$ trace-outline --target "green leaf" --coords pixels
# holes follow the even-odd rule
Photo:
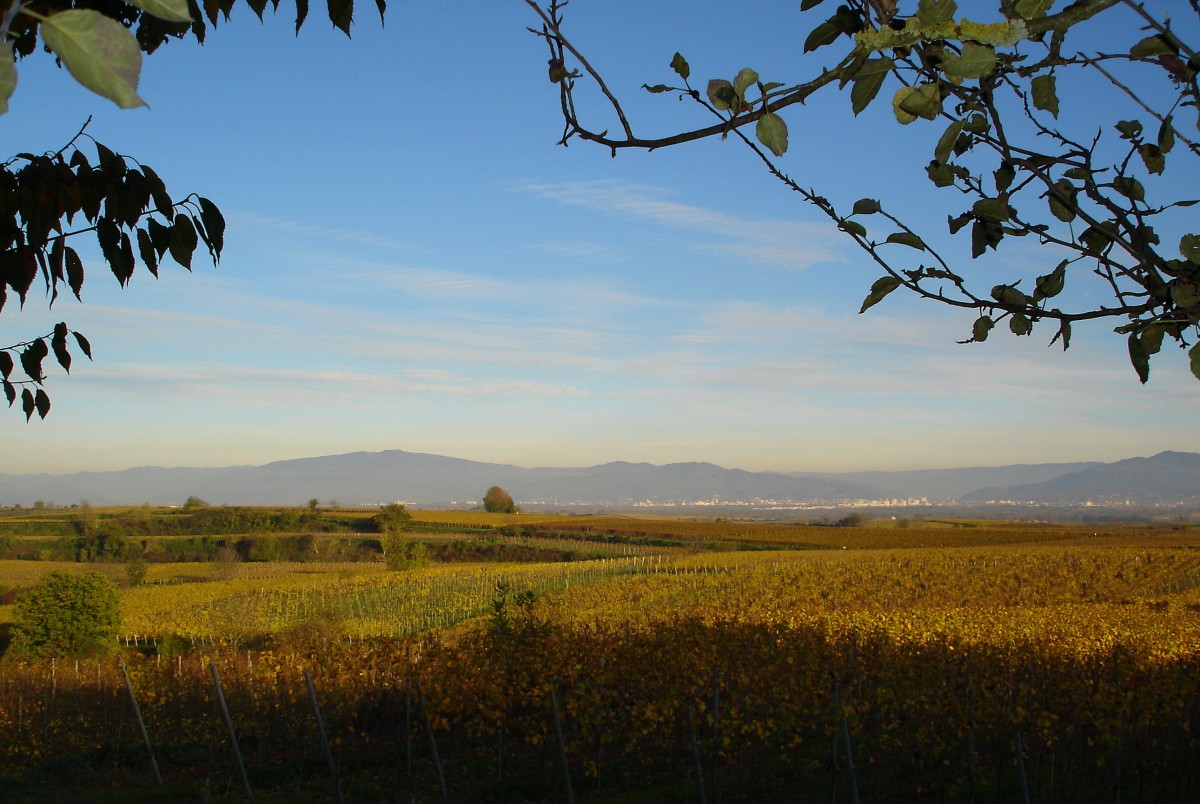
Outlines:
[[[137,6],[152,16],[171,22],[191,22],[192,18],[189,12],[187,0],[126,0],[131,4]]]
[[[1179,251],[1184,258],[1195,264],[1200,264],[1200,235],[1192,234],[1187,234],[1181,237],[1179,245]]]
[[[939,164],[944,164],[948,161],[962,131],[964,126],[964,120],[958,120],[948,126],[941,136],[935,148],[934,158]]]
[[[1162,35],[1152,35],[1137,42],[1130,50],[1130,57],[1137,59],[1141,59],[1165,55],[1176,55],[1175,50]]]
[[[993,198],[985,198],[973,203],[972,211],[976,216],[996,221],[1007,221],[1010,216],[1010,208],[1004,195]]]
[[[996,66],[996,57],[993,48],[967,41],[963,46],[961,54],[946,52],[943,56],[941,63],[942,70],[948,75],[966,79],[980,79],[991,73]]]
[[[1200,285],[1180,279],[1175,279],[1170,282],[1170,293],[1172,301],[1179,307],[1185,310],[1190,310],[1200,307]]]
[[[1141,136],[1143,130],[1143,126],[1139,121],[1134,120],[1120,121],[1114,125],[1121,135],[1122,139],[1133,140]]]
[[[822,23],[812,30],[806,38],[803,48],[804,54],[835,42],[843,31],[840,22],[835,15]]]
[[[941,97],[938,83],[927,83],[917,87],[902,87],[893,98],[893,107],[897,120],[902,124],[912,123],[918,117],[929,120],[935,119],[941,113]]]
[[[707,89],[707,97],[714,108],[724,111],[730,109],[732,102],[735,98],[735,94],[732,85],[729,81],[722,79],[713,79],[708,82]]]
[[[1013,285],[1002,285],[993,286],[991,293],[992,297],[1001,304],[1009,306],[1024,306],[1029,304],[1032,300]]]
[[[1059,104],[1056,89],[1056,79],[1054,75],[1048,74],[1034,77],[1031,82],[1032,97],[1035,108],[1048,112],[1057,119],[1059,112]]]
[[[856,115],[865,110],[878,94],[887,75],[886,71],[864,75],[860,73],[853,81],[850,94],[853,114]]]
[[[690,76],[690,67],[688,63],[680,53],[676,52],[669,66],[682,78],[686,81]]]
[[[920,0],[917,11],[916,16],[921,24],[928,27],[951,21],[957,10],[956,0]]]
[[[1158,135],[1157,142],[1160,153],[1165,155],[1173,149],[1175,142],[1175,135],[1173,127],[1173,115],[1168,115],[1163,121],[1160,127]]]
[[[926,246],[920,237],[910,232],[898,232],[890,234],[884,242],[905,245],[918,250],[925,250]]]
[[[931,181],[939,188],[953,186],[955,178],[954,170],[945,164],[933,159],[927,167],[927,173]]]
[[[891,275],[882,277],[874,282],[867,297],[864,301],[860,309],[859,314],[861,314],[876,304],[901,285],[901,280]]]
[[[1030,20],[1039,18],[1044,16],[1052,5],[1054,0],[1018,0],[1015,6],[1016,13],[1023,19]]]
[[[1017,336],[1024,336],[1029,334],[1032,329],[1032,324],[1028,318],[1022,314],[1018,313],[1013,313],[1009,319],[1009,328],[1012,333]]]
[[[771,112],[767,112],[758,119],[756,126],[756,135],[759,141],[770,150],[775,156],[780,157],[788,150],[788,130],[785,121],[777,115]]]
[[[997,191],[1002,193],[1008,190],[1015,178],[1016,173],[1012,164],[1005,160],[993,173]]]
[[[1063,290],[1065,283],[1065,273],[1068,261],[1064,260],[1049,274],[1037,277],[1034,298],[1038,300],[1056,296]]]
[[[1200,381],[1200,343],[1197,343],[1190,349],[1188,353],[1190,360],[1190,367],[1191,371],[1196,378]]]
[[[7,42],[0,46],[0,114],[6,113],[8,109],[8,102],[15,90],[17,83],[17,70],[13,58],[12,43]]]
[[[141,51],[133,34],[119,22],[96,11],[75,9],[60,12],[45,18],[41,25],[42,35],[47,47],[56,54],[71,74],[81,85],[98,94],[111,100],[123,109],[146,105],[136,92],[141,69]]]
[[[669,86],[662,84],[658,84],[653,86],[645,84],[641,87],[649,92],[657,94],[667,92],[671,89]]]
[[[1148,143],[1144,143],[1138,147],[1138,152],[1142,159],[1148,171],[1153,174],[1161,175],[1165,168],[1165,159],[1159,146]]]
[[[734,78],[732,84],[734,91],[739,99],[743,99],[747,88],[758,82],[759,76],[757,72],[750,68],[742,68]]]
[[[839,228],[843,231],[865,238],[867,234],[866,228],[857,222],[848,219],[844,219],[839,222]]]
[[[1147,355],[1156,355],[1161,349],[1165,333],[1164,326],[1157,324],[1150,324],[1141,332],[1139,336],[1143,349]]]
[[[979,317],[974,323],[972,327],[972,340],[978,342],[986,341],[989,334],[994,325],[994,321],[988,316],[984,315]]]
[[[880,212],[880,204],[877,200],[869,198],[862,198],[855,202],[853,209],[853,214],[859,214],[868,215]]]
[[[1126,176],[1118,176],[1113,179],[1112,184],[1113,188],[1119,193],[1129,199],[1136,201],[1143,201],[1145,196],[1144,187],[1137,179]]]
[[[1149,357],[1136,333],[1130,333],[1128,340],[1128,350],[1130,361],[1141,383],[1144,384],[1149,380]]]
[[[1076,200],[1078,189],[1068,181],[1064,179],[1055,183],[1054,190],[1047,193],[1047,198],[1050,210],[1055,218],[1063,222],[1070,222],[1076,218]]]
[[[819,5],[824,0],[802,0],[801,5],[801,11],[806,11]]]

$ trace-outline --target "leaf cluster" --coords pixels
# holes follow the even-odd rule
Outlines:
[[[835,53],[811,80],[762,84],[754,68],[743,68],[731,79],[711,79],[704,94],[691,86],[692,65],[677,51],[669,65],[684,85],[644,85],[645,90],[692,100],[720,120],[715,124],[652,138],[637,137],[617,97],[604,93],[621,123],[623,136],[581,123],[570,80],[559,86],[566,127],[562,142],[577,137],[609,147],[654,150],[708,137],[735,137],[751,148],[772,175],[828,216],[885,273],[871,287],[860,309],[865,312],[900,287],[926,299],[977,313],[967,342],[981,342],[1002,321],[1015,336],[1029,335],[1041,321],[1056,325],[1052,341],[1069,347],[1072,323],[1117,318],[1116,332],[1128,336],[1131,362],[1141,382],[1148,380],[1150,359],[1168,338],[1189,351],[1191,371],[1200,375],[1200,237],[1188,210],[1198,199],[1178,191],[1196,183],[1163,181],[1169,172],[1195,171],[1200,142],[1190,121],[1200,109],[1200,55],[1177,19],[1156,18],[1134,0],[1084,0],[1062,7],[1046,0],[1002,2],[998,16],[987,21],[962,18],[956,0],[846,0],[805,36],[804,53]],[[938,189],[950,190],[947,232],[964,240],[974,261],[1021,237],[1037,242],[1050,259],[1036,276],[1016,272],[1005,282],[976,278],[876,199],[862,198],[847,215],[817,191],[788,176],[776,161],[789,150],[785,110],[828,88],[847,90],[852,113],[864,114],[890,84],[892,117],[902,126],[933,125],[929,162],[912,166]],[[604,88],[604,81],[563,34],[562,1],[541,6],[527,0],[545,23],[538,33],[561,58],[576,56],[586,75]],[[1102,24],[1127,36],[1124,49],[1103,53],[1085,40],[1078,51],[1067,46]],[[1097,78],[1111,89],[1111,96],[1081,98],[1079,94]],[[803,0],[800,11],[819,14],[825,0]],[[805,143],[806,155],[825,153],[820,143]],[[1200,21],[1200,6],[1192,2],[1192,28]],[[1096,303],[1096,280],[1107,296]],[[989,13],[973,5],[967,13]]]
[[[57,152],[38,155],[22,152],[0,166],[0,312],[13,293],[22,307],[39,277],[51,307],[64,286],[81,301],[86,267],[71,238],[93,236],[107,267],[123,287],[131,278],[139,262],[155,277],[166,257],[189,269],[201,241],[215,265],[224,246],[225,219],[215,203],[195,195],[174,202],[161,178],[150,166],[134,162],[93,140],[97,156],[91,160],[79,145],[86,135],[82,131],[67,146]],[[71,343],[91,360],[91,345],[85,336],[60,323],[49,334],[0,349],[0,372],[9,406],[20,396],[27,419],[35,412],[43,419],[51,406],[43,385],[45,379],[44,360],[52,354],[67,373],[72,366]],[[15,378],[18,365],[25,379]]]
[[[63,656],[111,652],[115,647],[115,638],[121,622],[119,589],[112,580],[96,572],[77,574],[61,571],[54,571],[44,576],[36,586],[18,599],[15,607],[13,648],[19,653],[30,656]]]

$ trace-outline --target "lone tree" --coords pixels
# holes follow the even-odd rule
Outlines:
[[[62,146],[42,154],[20,153],[0,163],[0,313],[11,289],[22,306],[39,274],[52,306],[64,288],[80,300],[86,268],[77,248],[80,238],[93,240],[99,254],[121,286],[127,285],[139,263],[155,277],[167,258],[188,270],[201,242],[215,266],[224,247],[225,219],[213,201],[193,193],[180,198],[171,194],[157,172],[148,165],[105,146],[86,133],[87,123]],[[0,115],[5,113],[18,81],[17,63],[26,58],[52,56],[82,85],[125,109],[146,105],[137,92],[143,54],[150,55],[171,40],[191,38],[202,45],[209,27],[229,18],[236,0],[135,0],[129,3],[118,0],[32,0],[7,4],[0,18]],[[50,332],[0,347],[0,385],[11,408],[19,397],[26,418],[47,416],[51,406],[45,386],[45,360],[51,356],[68,373],[73,363],[72,350],[92,359],[90,341],[62,321]],[[331,23],[349,37],[354,8],[347,0],[326,0]],[[308,16],[309,0],[296,0],[295,26],[297,34]],[[267,3],[249,0],[244,4],[261,19]],[[382,20],[386,0],[375,0]]]
[[[374,518],[379,533],[388,534],[404,530],[412,518],[403,504],[395,503],[380,507]]]
[[[1065,350],[1075,323],[1108,319],[1127,340],[1129,358],[1141,383],[1149,378],[1149,359],[1169,340],[1188,350],[1191,372],[1200,380],[1200,240],[1192,206],[1200,195],[1197,128],[1200,0],[1159,4],[1157,14],[1135,0],[1012,0],[970,5],[967,13],[990,15],[974,20],[959,18],[956,0],[841,0],[831,15],[827,0],[801,0],[799,10],[817,15],[796,42],[814,62],[807,76],[761,76],[751,67],[705,68],[711,80],[692,83],[692,66],[679,51],[662,59],[675,76],[642,89],[688,101],[700,116],[655,137],[637,133],[622,101],[604,80],[598,58],[581,53],[564,29],[565,0],[524,0],[541,21],[534,31],[549,47],[549,77],[559,88],[564,127],[561,143],[582,139],[612,150],[656,150],[714,137],[737,140],[780,182],[825,215],[882,271],[860,306],[863,313],[897,289],[974,313],[964,343],[983,342],[998,324],[1020,337],[1045,324]],[[949,234],[961,236],[972,261],[1022,240],[1040,244],[1043,267],[1025,273],[1003,263],[1000,283],[907,223],[909,199],[828,199],[842,187],[814,188],[788,173],[789,118],[806,124],[801,155],[827,161],[849,150],[820,140],[821,120],[804,119],[804,102],[817,93],[844,91],[854,116],[863,113],[879,97],[890,98],[895,124],[911,127],[927,140],[928,160],[907,166],[915,179],[945,190]],[[861,176],[863,194],[882,160],[891,173],[906,168],[881,150],[878,165],[847,164],[845,185]],[[600,92],[608,111],[582,108],[575,93],[586,84]]]
[[[54,570],[44,576],[36,586],[16,600],[12,648],[19,654],[34,657],[109,653],[115,649],[115,640],[121,620],[118,587],[112,580],[96,572],[77,574]]]
[[[503,489],[497,486],[492,486],[487,491],[482,501],[485,511],[492,513],[503,513],[510,514],[517,513],[517,508],[510,494]]]

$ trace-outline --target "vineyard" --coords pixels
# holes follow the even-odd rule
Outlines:
[[[1195,802],[1200,796],[1200,538],[1197,530],[931,523],[918,527],[835,528],[576,517],[499,526],[493,540],[588,542],[614,550],[608,557],[549,563],[433,564],[393,573],[378,563],[246,562],[231,574],[203,564],[153,564],[144,584],[122,590],[123,630],[116,656],[0,661],[0,779],[6,801],[253,798],[286,801],[706,801]],[[0,561],[0,581],[18,589],[58,564]]]

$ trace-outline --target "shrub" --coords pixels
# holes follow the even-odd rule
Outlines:
[[[59,570],[46,574],[39,583],[16,600],[12,647],[17,653],[34,657],[109,653],[116,649],[115,639],[121,621],[119,592],[116,583],[95,571],[77,575]]]
[[[407,539],[396,533],[385,535],[383,542],[385,562],[389,570],[400,571],[420,568],[428,565],[429,561],[428,549],[424,543]]]

